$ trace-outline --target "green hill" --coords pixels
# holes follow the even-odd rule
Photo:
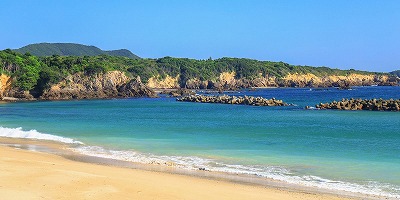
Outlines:
[[[389,73],[398,77],[400,77],[400,70],[395,70],[397,71],[395,71]]]
[[[138,56],[134,54],[130,51],[126,49],[122,49],[118,50],[114,50],[108,51],[103,51],[107,54],[105,55],[116,56],[127,57],[130,58],[137,59],[141,58],[139,57]]]
[[[28,52],[33,55],[38,56],[50,56],[54,55],[67,56],[89,56],[106,55],[126,57],[136,59],[141,58],[126,49],[115,50],[107,51],[102,50],[97,47],[71,43],[39,43],[35,44],[31,44],[15,50],[14,51],[18,52],[23,54]]]

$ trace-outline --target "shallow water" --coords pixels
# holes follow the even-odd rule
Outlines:
[[[238,105],[209,104],[176,102],[174,98],[93,100],[0,104],[0,136],[30,137],[79,144],[73,150],[84,154],[143,163],[173,163],[177,167],[196,170],[200,168],[206,170],[255,175],[303,185],[394,197],[400,198],[400,112],[313,110],[303,110],[304,106],[346,98],[400,98],[400,87],[357,87],[352,90],[279,88],[227,93],[231,95],[249,95],[270,98],[274,97],[296,105],[287,107],[258,107]]]

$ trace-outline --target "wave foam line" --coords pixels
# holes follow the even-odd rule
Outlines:
[[[63,137],[49,134],[41,133],[35,130],[31,130],[27,131],[23,130],[22,127],[16,128],[7,128],[0,126],[0,137],[19,138],[29,139],[44,140],[60,142],[70,144],[83,144],[82,142],[74,140],[70,138]]]
[[[242,165],[238,165],[222,163],[212,159],[209,159],[192,156],[158,156],[153,154],[143,153],[128,150],[124,151],[120,150],[110,150],[97,146],[80,146],[80,147],[70,149],[84,155],[127,161],[145,164],[151,164],[171,166],[191,170],[203,170],[236,174],[241,174],[254,175],[294,184],[306,186],[340,191],[344,191],[384,197],[400,199],[400,186],[374,182],[371,181],[360,184],[341,181],[336,181],[322,178],[317,176],[307,175],[295,175],[289,170],[285,168],[277,166]]]

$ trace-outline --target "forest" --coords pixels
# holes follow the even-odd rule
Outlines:
[[[342,70],[325,67],[300,66],[292,65],[282,62],[260,61],[252,59],[223,57],[225,58],[200,60],[185,58],[180,58],[166,57],[155,59],[148,59],[140,58],[134,59],[125,57],[105,55],[89,56],[61,56],[57,55],[49,56],[34,56],[29,53],[23,54],[7,49],[0,52],[1,73],[9,75],[14,78],[14,86],[18,87],[25,91],[34,90],[42,90],[49,87],[53,84],[58,82],[69,75],[81,72],[89,76],[114,70],[124,71],[127,76],[132,77],[140,76],[142,80],[145,84],[150,77],[157,77],[161,79],[168,75],[174,77],[179,76],[179,83],[184,83],[188,80],[194,78],[201,80],[216,80],[221,72],[236,72],[236,78],[243,78],[252,79],[257,77],[269,75],[281,78],[290,73],[306,74],[311,73],[317,76],[358,74],[378,74],[380,73],[353,70]]]

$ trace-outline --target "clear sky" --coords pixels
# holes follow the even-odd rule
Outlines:
[[[345,69],[355,69],[386,72],[400,69],[400,0],[274,0],[166,0],[162,1],[146,0],[109,1],[93,0],[0,0],[0,49],[17,48],[33,43],[46,42],[70,42],[96,46],[105,50],[126,48],[141,57],[150,58],[157,58],[166,56],[202,59],[226,57],[243,57],[261,60],[280,61],[298,65],[324,66]]]

